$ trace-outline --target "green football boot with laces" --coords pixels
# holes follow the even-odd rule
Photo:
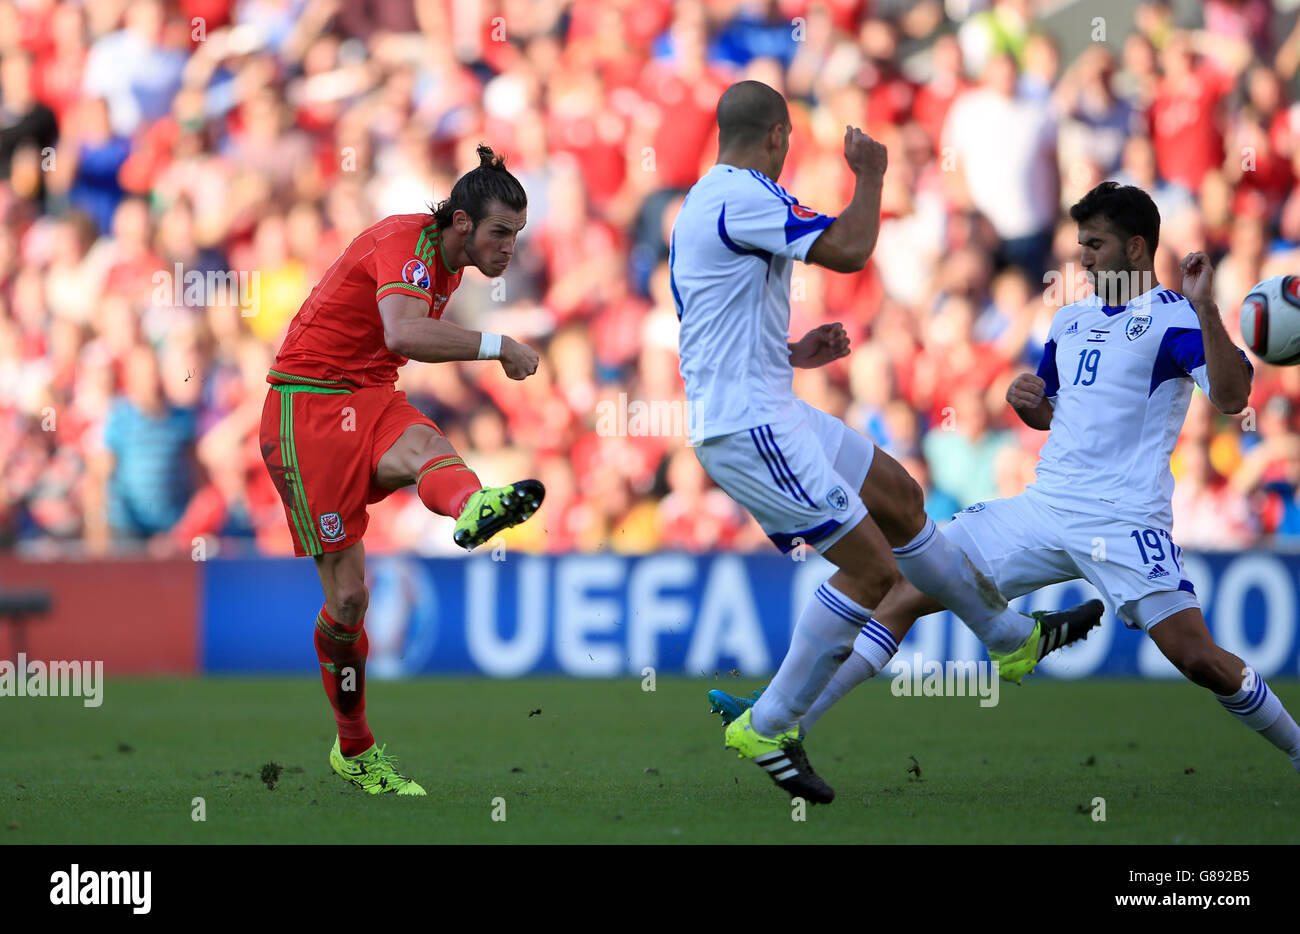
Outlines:
[[[330,765],[338,775],[372,795],[387,794],[396,794],[400,796],[425,796],[426,792],[418,783],[396,771],[395,757],[385,754],[385,747],[374,745],[365,752],[353,757],[342,756],[339,740],[337,736],[329,754]]]

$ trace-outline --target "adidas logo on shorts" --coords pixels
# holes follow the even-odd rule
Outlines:
[[[1169,576],[1169,572],[1157,563],[1148,574],[1147,579],[1152,580]]]

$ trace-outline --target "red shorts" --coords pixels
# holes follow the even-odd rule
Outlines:
[[[296,385],[271,385],[264,407],[260,430],[260,448],[273,482],[281,496],[297,557],[342,550],[361,540],[368,525],[367,505],[381,501],[393,491],[375,485],[374,478],[378,462],[409,425],[438,426],[406,401],[406,394],[387,385],[346,391]]]

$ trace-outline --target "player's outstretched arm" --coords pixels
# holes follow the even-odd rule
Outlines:
[[[887,153],[885,147],[857,128],[846,127],[844,148],[846,161],[857,178],[854,193],[849,204],[815,241],[807,253],[806,261],[839,272],[855,272],[863,269],[874,249],[879,234],[882,185],[887,163]]]
[[[1008,389],[1006,399],[1016,413],[1026,425],[1037,430],[1049,430],[1053,412],[1053,405],[1045,397],[1046,383],[1041,377],[1028,373],[1024,373],[1017,377]]]
[[[1252,378],[1252,371],[1241,350],[1233,344],[1223,325],[1219,311],[1213,299],[1213,268],[1206,254],[1199,252],[1188,253],[1179,267],[1183,275],[1182,293],[1192,304],[1200,324],[1211,402],[1224,414],[1238,414],[1248,404]]]
[[[486,355],[480,353],[484,343],[482,333],[428,317],[428,302],[410,295],[390,294],[380,300],[378,306],[384,329],[385,345],[392,351],[413,360],[432,363],[486,359],[498,359],[509,378],[520,380],[535,373],[539,356],[533,349],[502,334],[499,349]]]

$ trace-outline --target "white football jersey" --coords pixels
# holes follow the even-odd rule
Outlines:
[[[813,242],[834,219],[801,206],[783,188],[759,172],[718,163],[690,189],[672,231],[669,262],[672,291],[681,323],[679,342],[680,366],[690,410],[690,439],[692,444],[771,422],[795,403],[789,359],[790,282],[794,260],[803,261]]]
[[[1210,388],[1199,320],[1189,300],[1159,286],[1117,308],[1104,305],[1095,294],[1062,308],[1054,317],[1038,374],[1046,382],[1046,395],[1054,407],[1049,438],[1042,449],[1033,490],[1073,509],[1149,524],[1168,531],[1172,525],[1171,495],[1175,486],[1168,461],[1180,434],[1195,382],[1208,395]]]

